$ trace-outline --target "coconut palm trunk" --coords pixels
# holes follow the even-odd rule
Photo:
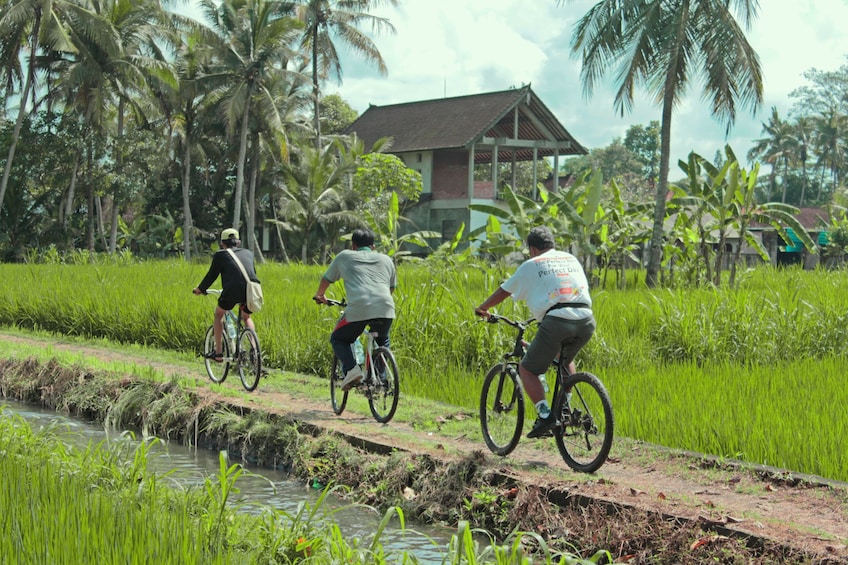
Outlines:
[[[0,183],[0,208],[1,210],[8,184],[23,121],[26,114],[26,104],[32,85],[36,62],[36,56],[38,48],[42,13],[40,6],[34,9],[35,15],[31,37],[31,48],[24,89],[21,94],[19,108],[13,132],[12,141],[10,145],[4,169],[2,180]]]

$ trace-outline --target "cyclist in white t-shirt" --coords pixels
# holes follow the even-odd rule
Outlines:
[[[559,362],[569,364],[569,371],[574,372],[572,362],[578,351],[591,339],[596,327],[588,283],[582,267],[576,257],[566,252],[556,250],[553,234],[549,228],[543,226],[533,228],[527,237],[530,258],[521,264],[516,272],[475,309],[476,315],[489,318],[489,309],[511,296],[515,300],[524,300],[534,317],[539,323],[538,330],[519,365],[519,372],[525,391],[534,404],[538,417],[528,437],[540,437],[553,428],[556,423],[556,416],[552,414],[538,375],[544,374],[561,350],[564,356]]]

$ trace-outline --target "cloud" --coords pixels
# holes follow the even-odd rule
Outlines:
[[[568,130],[586,147],[606,146],[616,137],[622,137],[629,126],[660,119],[661,108],[642,90],[637,91],[632,112],[622,117],[613,106],[615,91],[612,74],[586,99],[580,79],[580,62],[569,52],[574,25],[596,0],[549,1],[528,0],[401,0],[397,8],[381,7],[373,13],[387,18],[398,31],[395,35],[372,36],[389,68],[388,76],[381,76],[374,67],[340,48],[344,83],[324,85],[324,93],[337,92],[360,113],[371,104],[384,105],[501,90],[529,83]],[[726,135],[725,126],[710,116],[709,104],[701,99],[700,84],[694,80],[672,121],[672,168],[692,150],[710,157],[729,142],[740,158],[758,136],[772,106],[776,106],[782,116],[787,116],[794,101],[788,95],[806,83],[803,75],[808,69],[834,70],[848,62],[844,28],[848,18],[848,0],[761,0],[759,14],[747,36],[760,57],[764,73],[764,103],[756,116],[741,108],[734,128]]]

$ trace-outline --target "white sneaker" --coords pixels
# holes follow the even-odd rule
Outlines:
[[[363,373],[361,368],[359,365],[355,365],[350,371],[348,371],[344,379],[341,384],[342,391],[348,391],[352,387],[357,384],[361,381],[363,377]]]

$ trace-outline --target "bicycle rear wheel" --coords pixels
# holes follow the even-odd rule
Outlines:
[[[612,447],[614,428],[614,419],[610,397],[601,381],[595,375],[580,372],[566,377],[563,383],[564,389],[571,391],[570,406],[563,406],[560,416],[561,425],[554,429],[556,444],[563,459],[569,467],[578,472],[592,473],[601,467],[606,460]]]
[[[206,333],[203,350],[205,367],[208,375],[211,380],[216,383],[222,383],[226,379],[229,368],[229,362],[226,360],[230,358],[229,344],[229,340],[222,337],[222,350],[224,361],[219,363],[214,360],[207,357],[208,354],[215,351],[214,326],[210,325]]]
[[[344,379],[344,372],[342,368],[341,361],[334,355],[332,367],[329,378],[330,380],[330,393],[332,407],[335,414],[341,415],[345,408],[348,397],[348,391],[342,391],[341,384]]]
[[[385,347],[378,347],[372,355],[372,365],[376,373],[376,383],[369,383],[368,392],[369,405],[373,416],[379,423],[386,423],[390,421],[395,413],[399,399],[399,375],[396,361],[391,351]]]
[[[237,365],[240,378],[244,388],[248,391],[252,391],[256,389],[261,375],[262,368],[261,351],[258,337],[254,330],[245,327],[240,334],[239,339]]]
[[[511,362],[505,366],[501,363],[497,364],[491,368],[484,380],[481,394],[480,415],[483,437],[490,450],[496,455],[505,456],[512,452],[517,445],[520,438],[524,422],[524,406],[523,389],[520,383],[517,363]]]

